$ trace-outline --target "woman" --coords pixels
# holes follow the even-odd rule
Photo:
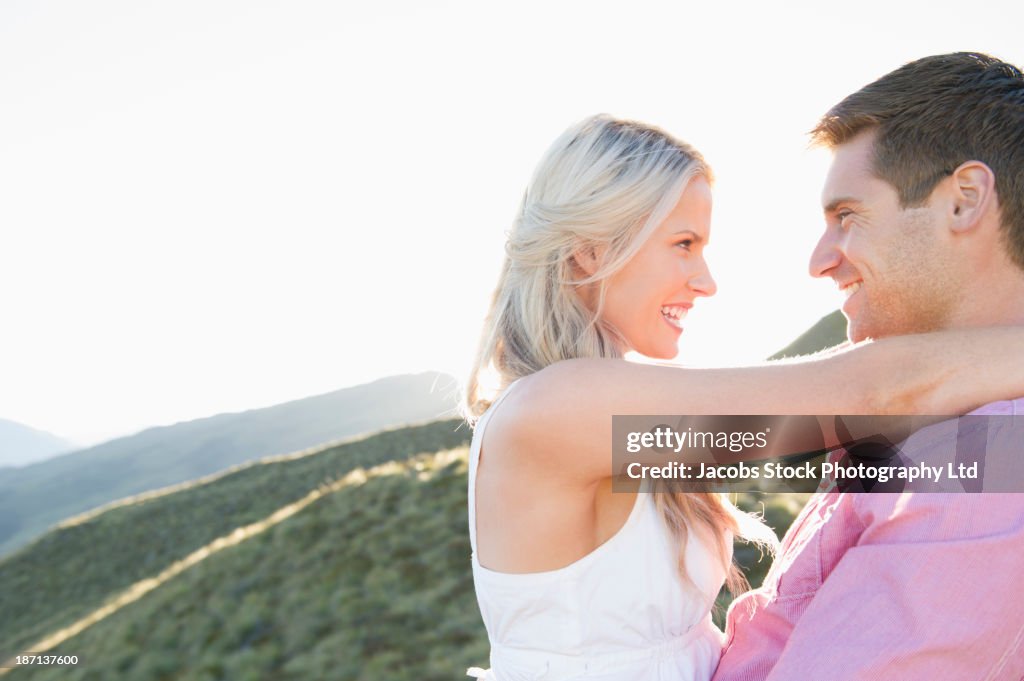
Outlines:
[[[508,681],[524,679],[709,679],[718,661],[722,636],[710,620],[710,609],[724,580],[735,590],[742,582],[731,562],[732,537],[770,543],[770,531],[732,506],[722,495],[709,493],[611,494],[611,414],[960,413],[991,400],[1024,392],[1024,371],[1015,357],[1024,343],[1023,329],[989,329],[899,337],[856,346],[812,361],[738,369],[693,370],[620,361],[628,350],[661,360],[674,357],[683,319],[697,297],[714,295],[715,285],[702,255],[710,235],[711,173],[698,152],[654,127],[599,115],[574,126],[553,144],[536,170],[508,240],[506,258],[467,389],[466,411],[475,428],[469,467],[469,507],[474,581],[492,648],[490,672],[474,668],[469,675]],[[976,386],[978,364],[1007,368],[990,385]]]

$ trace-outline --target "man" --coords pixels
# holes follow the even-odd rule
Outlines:
[[[843,307],[852,341],[955,327],[1024,324],[1024,77],[1017,68],[986,55],[959,53],[929,57],[907,64],[846,98],[823,117],[811,136],[835,152],[822,195],[827,227],[810,259],[813,276],[833,278],[846,297]],[[814,496],[793,524],[762,588],[739,597],[729,610],[726,647],[714,681],[797,679],[824,681],[852,679],[1020,681],[1024,669],[1024,494],[960,493],[853,494],[832,490]],[[1024,398],[984,406],[977,414],[1024,414]]]

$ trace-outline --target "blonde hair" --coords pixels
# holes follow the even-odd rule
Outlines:
[[[550,146],[533,174],[508,237],[504,262],[485,322],[479,348],[465,388],[463,414],[472,425],[513,381],[567,358],[621,358],[620,333],[601,319],[607,283],[630,259],[675,206],[689,181],[699,175],[712,182],[712,172],[698,151],[658,128],[601,114],[586,119],[568,129]],[[735,592],[744,582],[737,568],[728,568],[726,532],[766,544],[739,510],[720,493],[657,493],[658,508],[680,545],[680,572],[684,575],[682,551],[687,535],[687,521],[707,528],[716,538],[720,555],[729,572],[728,587]],[[573,265],[573,254],[590,249],[603,254],[594,274],[579,279]],[[590,309],[576,291],[581,285],[597,284],[596,309]]]

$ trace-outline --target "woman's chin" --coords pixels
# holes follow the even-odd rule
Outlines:
[[[679,347],[674,345],[671,347],[649,347],[642,349],[637,349],[633,351],[651,360],[675,360],[679,355]]]
[[[641,338],[639,343],[627,343],[623,354],[629,353],[653,360],[663,361],[676,359],[680,353],[678,332],[669,337],[663,334],[654,334]]]

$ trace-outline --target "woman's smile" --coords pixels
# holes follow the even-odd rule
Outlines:
[[[683,329],[681,323],[687,313],[688,309],[692,307],[692,303],[673,303],[661,306],[661,312],[662,316],[670,326],[680,331]]]

